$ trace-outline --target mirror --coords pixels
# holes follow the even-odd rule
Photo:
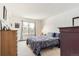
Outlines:
[[[79,16],[77,17],[72,18],[72,25],[75,26],[79,26]]]

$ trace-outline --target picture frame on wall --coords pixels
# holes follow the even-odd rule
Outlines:
[[[19,28],[20,26],[20,24],[19,23],[15,23],[15,28]]]

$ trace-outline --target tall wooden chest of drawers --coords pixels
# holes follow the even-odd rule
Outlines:
[[[16,56],[17,54],[17,35],[16,30],[12,30],[6,31],[2,30],[1,32],[0,30],[0,56]]]
[[[60,44],[61,56],[79,56],[79,27],[64,27],[60,28]]]

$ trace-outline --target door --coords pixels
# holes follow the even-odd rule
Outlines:
[[[29,33],[28,30],[29,32],[28,26],[28,22],[23,22],[23,28],[22,26],[23,31],[22,29],[22,34],[23,40],[26,40],[26,36],[27,37]]]
[[[21,40],[26,40],[29,35],[35,35],[35,23],[33,22],[22,21],[22,25],[21,32],[21,38],[22,36]]]

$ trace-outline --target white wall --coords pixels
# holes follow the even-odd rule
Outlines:
[[[49,18],[44,20],[44,26],[42,31],[43,33],[54,32],[59,32],[59,27],[67,27],[72,26],[72,18],[78,16],[79,16],[79,8],[77,8],[72,10],[71,10],[60,14],[55,16],[49,17]]]
[[[3,6],[4,5],[0,4],[0,19],[4,18],[3,17]]]
[[[13,16],[11,18],[10,16],[7,20],[8,24],[11,25],[12,24],[11,30],[12,29],[13,30],[17,30],[17,36],[18,40],[22,39],[21,34],[22,34],[21,31],[22,27],[21,29],[22,21],[32,22],[36,22],[32,19],[24,18],[16,16],[11,15]],[[15,28],[15,23],[19,23],[20,25],[20,27],[19,28]]]
[[[36,20],[36,35],[41,35],[42,34],[43,22],[42,20]]]
[[[40,35],[42,32],[41,33],[42,25],[42,20],[39,20],[26,18],[15,16],[12,15],[12,17],[9,17],[7,20],[7,21],[9,24],[10,26],[12,23],[12,31],[13,29],[18,31],[17,32],[18,36],[17,34],[18,40],[22,39],[21,34],[22,34],[21,31],[22,27],[21,29],[22,21],[31,22],[33,23],[33,21],[36,25],[35,24],[36,28],[36,35]],[[20,28],[16,29],[15,28],[15,23],[19,23],[20,24]]]

